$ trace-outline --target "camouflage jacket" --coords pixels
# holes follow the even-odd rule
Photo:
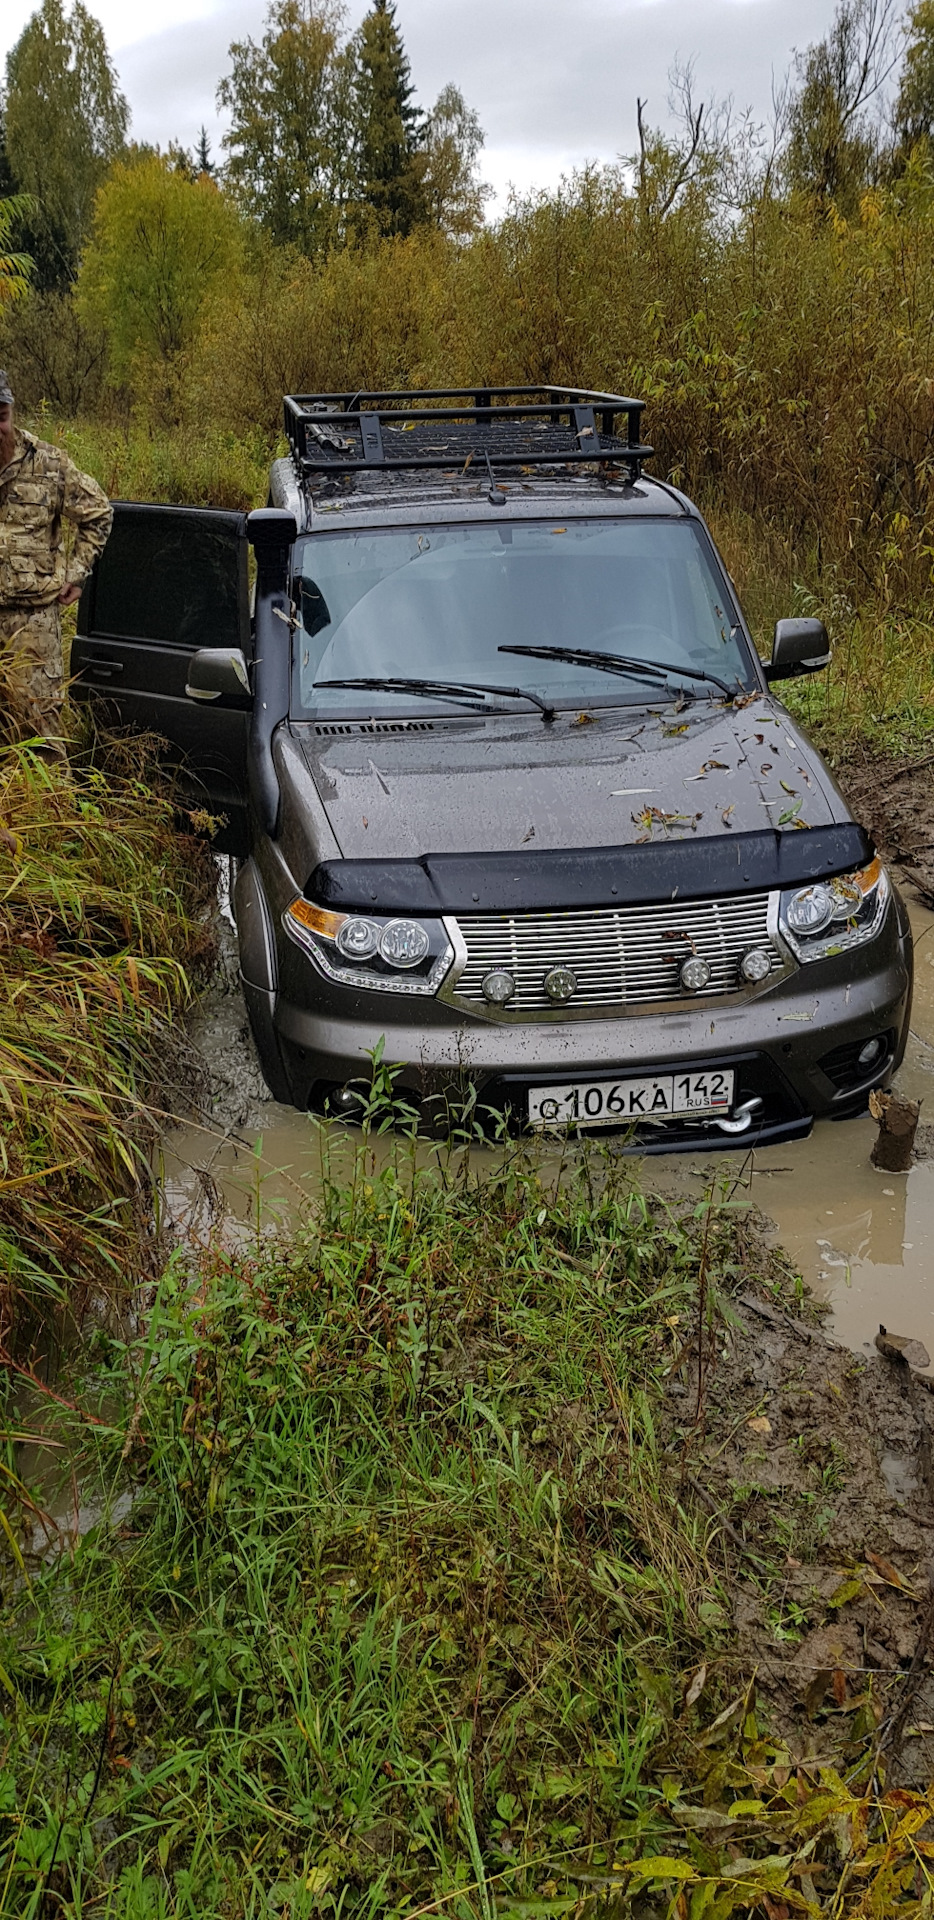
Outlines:
[[[113,521],[109,500],[94,479],[79,470],[64,450],[16,429],[13,459],[0,471],[0,610],[5,606],[47,606],[56,600],[66,584],[82,584],[105,544]],[[70,521],[76,530],[71,556],[66,560],[62,521]]]

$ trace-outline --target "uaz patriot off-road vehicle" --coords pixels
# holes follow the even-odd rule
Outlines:
[[[269,509],[249,514],[119,504],[109,545],[83,597],[73,660],[79,694],[167,738],[205,807],[228,822],[218,845],[239,857],[235,902],[244,992],[264,1074],[275,1097],[303,1108],[352,1112],[379,1041],[404,1093],[436,1115],[450,1089],[475,1088],[478,1106],[533,1127],[637,1126],[640,1143],[656,1150],[803,1136],[817,1115],[853,1115],[891,1075],[904,1047],[912,982],[908,917],[883,867],[815,750],[770,691],[771,683],[827,664],[827,634],[816,620],[779,621],[770,665],[760,664],[734,590],[698,510],[675,488],[644,476],[640,402],[616,395],[550,389],[289,396],[284,407],[290,455],[272,466]],[[257,565],[251,614],[248,546]]]

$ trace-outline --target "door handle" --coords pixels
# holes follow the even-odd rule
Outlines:
[[[124,664],[120,662],[101,659],[90,659],[86,664],[86,671],[93,677],[98,678],[109,679],[124,671]]]

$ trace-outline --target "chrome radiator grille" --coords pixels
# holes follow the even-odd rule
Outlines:
[[[454,922],[468,955],[450,996],[491,1014],[481,983],[491,968],[505,968],[512,974],[516,989],[507,1015],[556,1012],[544,989],[544,977],[551,967],[562,965],[572,969],[578,986],[570,1003],[560,1010],[565,1017],[587,1009],[615,1008],[675,1000],[691,1001],[679,982],[680,966],[693,954],[708,961],[711,979],[698,999],[746,992],[739,974],[740,959],[753,946],[771,951],[773,976],[786,965],[769,931],[769,894],[759,893],[705,900],[575,911],[463,915]]]

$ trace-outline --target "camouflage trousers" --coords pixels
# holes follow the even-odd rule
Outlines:
[[[61,608],[55,603],[45,607],[0,606],[0,726],[5,734],[17,738],[38,736],[58,742],[62,733],[63,675]]]

